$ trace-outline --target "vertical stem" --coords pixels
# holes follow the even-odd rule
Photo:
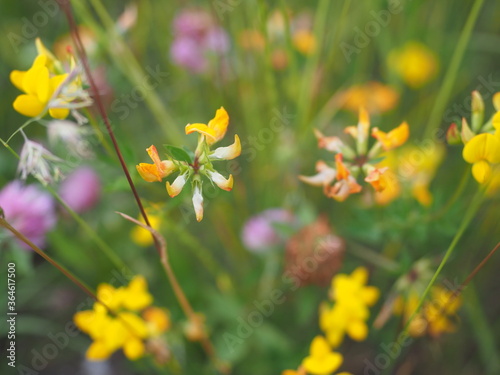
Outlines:
[[[455,80],[467,46],[473,29],[483,4],[485,0],[475,0],[459,39],[447,71],[442,85],[436,99],[430,115],[425,133],[425,137],[429,137],[434,129],[440,126],[440,119],[444,111],[451,93],[453,86]]]

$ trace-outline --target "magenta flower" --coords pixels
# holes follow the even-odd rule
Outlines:
[[[269,209],[264,211],[259,214],[252,217],[245,223],[242,234],[242,239],[245,246],[248,249],[255,252],[263,252],[274,246],[276,246],[284,243],[285,239],[283,235],[279,233],[278,226],[282,225],[295,226],[297,221],[292,213],[284,209],[276,208],[278,209]]]
[[[89,210],[98,202],[101,194],[101,182],[96,172],[91,167],[80,167],[71,173],[62,183],[59,190],[59,194],[69,207],[76,212],[79,213]]]
[[[16,229],[24,235],[36,245],[40,247],[45,246],[45,236],[47,232],[53,228],[56,223],[56,217],[54,201],[50,195],[42,191],[35,185],[28,185],[24,186],[20,181],[13,181],[4,187],[0,192],[0,207],[4,210],[5,219]],[[23,242],[19,241],[22,248],[29,249],[31,248]]]

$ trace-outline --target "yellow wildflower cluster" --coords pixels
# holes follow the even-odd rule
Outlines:
[[[322,336],[316,336],[313,340],[310,347],[310,355],[304,358],[300,367],[296,370],[286,370],[282,372],[282,375],[304,375],[308,374],[319,375],[326,375],[331,374],[337,370],[343,363],[343,358],[342,354],[332,351],[326,339]],[[335,375],[352,375],[350,372],[342,372]]]
[[[281,375],[303,375],[307,374],[322,375],[332,374],[343,364],[343,355],[332,350],[340,345],[346,334],[356,341],[365,340],[369,331],[366,322],[369,316],[369,307],[374,305],[378,299],[380,293],[378,288],[366,285],[368,277],[368,270],[363,267],[357,267],[350,275],[338,274],[332,280],[330,295],[333,305],[323,303],[320,308],[320,327],[326,337],[316,336],[313,340],[310,347],[310,355],[305,358],[297,370],[285,370]],[[349,375],[349,372],[341,372],[336,375]]]
[[[211,150],[211,146],[222,139],[225,135],[229,124],[229,117],[223,106],[217,110],[214,118],[207,124],[196,123],[186,125],[185,131],[187,135],[195,132],[199,133],[198,144],[193,156],[183,149],[172,146],[166,146],[168,159],[161,160],[156,147],[152,144],[147,151],[154,164],[142,163],[136,166],[138,172],[143,179],[149,182],[159,181],[175,172],[180,172],[172,184],[166,181],[167,193],[172,197],[177,196],[182,190],[187,181],[192,177],[193,193],[192,199],[197,221],[201,221],[203,217],[202,175],[206,176],[209,180],[223,190],[231,191],[233,186],[233,178],[232,174],[227,179],[214,169],[213,162],[224,160],[231,160],[239,156],[241,152],[241,145],[239,137],[235,134],[235,139],[232,145]]]
[[[362,267],[358,267],[350,275],[342,274],[338,274],[332,279],[331,298],[333,302],[332,307],[325,303],[320,307],[320,327],[325,334],[330,344],[334,347],[338,347],[342,342],[346,334],[354,340],[359,341],[365,340],[368,334],[368,327],[366,322],[369,317],[369,307],[374,305],[378,299],[380,294],[378,288],[366,285],[368,278],[368,272],[366,268]]]
[[[455,319],[457,310],[460,308],[462,302],[460,297],[454,296],[454,293],[440,286],[436,286],[431,291],[431,296],[429,300],[425,302],[420,312],[414,317],[409,326],[409,332],[411,336],[416,337],[427,335],[434,337],[438,337],[445,333],[456,331]],[[416,292],[411,292],[405,300],[400,296],[396,301],[394,308],[394,313],[399,316],[403,316],[404,322],[408,321],[415,311],[418,305],[420,297]]]
[[[134,360],[143,356],[146,351],[145,341],[154,338],[167,330],[170,326],[170,318],[167,310],[151,306],[153,299],[147,288],[147,283],[143,276],[135,276],[126,287],[115,288],[107,283],[100,284],[97,290],[97,297],[100,302],[95,302],[92,310],[81,311],[74,315],[74,321],[78,328],[89,335],[93,341],[86,353],[87,360],[103,360],[109,358],[115,351],[122,349],[127,358]]]
[[[366,109],[361,108],[359,112],[359,121],[357,126],[349,126],[344,131],[355,139],[356,149],[352,148],[336,136],[326,136],[316,129],[315,133],[318,140],[318,146],[334,153],[335,168],[330,166],[325,162],[321,160],[317,162],[316,167],[317,174],[313,176],[298,176],[304,182],[316,186],[322,186],[325,195],[338,201],[345,201],[350,194],[361,192],[362,188],[356,179],[361,173],[365,176],[364,181],[369,183],[378,192],[383,192],[391,183],[387,176],[388,167],[379,168],[377,165],[383,152],[392,150],[404,144],[409,136],[409,125],[405,122],[387,133],[380,130],[376,127],[371,128],[369,115]],[[368,150],[370,129],[372,137],[377,140]]]
[[[488,185],[489,191],[496,190],[500,185],[500,92],[495,94],[493,98],[493,102],[496,112],[488,121],[484,122],[484,103],[481,94],[477,91],[472,92],[472,112],[471,125],[463,118],[460,132],[456,124],[452,124],[448,130],[447,135],[448,142],[452,144],[462,142],[464,146],[462,155],[465,161],[472,164],[472,174],[478,183]]]
[[[52,118],[63,119],[69,115],[71,109],[75,109],[89,106],[92,102],[87,92],[83,89],[82,82],[78,67],[73,57],[70,58],[70,66],[68,71],[64,71],[64,66],[43,44],[40,39],[36,38],[36,46],[38,54],[29,70],[25,71],[15,70],[11,72],[10,77],[12,83],[24,93],[16,98],[13,104],[14,109],[21,114],[30,117],[36,117],[43,116],[47,110]]]

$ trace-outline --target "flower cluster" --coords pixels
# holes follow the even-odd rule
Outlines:
[[[353,271],[351,275],[341,274],[336,275],[332,281],[331,295],[332,305],[325,303],[320,307],[320,327],[323,331],[332,347],[338,347],[342,342],[346,334],[354,340],[359,341],[365,340],[368,334],[368,327],[366,322],[369,317],[369,307],[374,305],[379,298],[380,292],[376,287],[366,285],[368,277],[368,273],[365,267],[358,267]]]
[[[447,135],[448,144],[464,143],[462,156],[466,162],[472,164],[472,173],[477,182],[481,184],[489,184],[491,188],[500,185],[500,92],[495,94],[493,98],[493,102],[496,112],[488,121],[484,122],[484,102],[481,95],[477,90],[472,93],[472,113],[471,124],[463,117],[460,131],[454,122],[448,130]]]
[[[83,87],[82,78],[80,74],[80,70],[72,56],[69,68],[66,72],[63,65],[42,43],[37,37],[36,44],[38,54],[29,70],[25,71],[13,70],[9,76],[13,84],[24,93],[16,98],[13,104],[14,109],[21,114],[30,117],[42,117],[48,111],[53,118],[62,119],[66,118],[69,114],[71,109],[86,107],[91,104],[91,100],[88,94]]]
[[[371,135],[377,140],[368,151],[370,127],[369,113],[362,107],[359,113],[359,121],[357,126],[350,126],[345,129],[346,133],[352,136],[356,143],[356,149],[352,148],[336,136],[326,136],[316,129],[315,133],[318,140],[318,146],[335,154],[335,168],[321,160],[317,162],[316,167],[317,174],[313,176],[299,176],[303,182],[316,186],[322,186],[326,196],[339,201],[345,201],[350,194],[357,193],[362,190],[362,186],[358,183],[357,178],[361,173],[365,176],[364,181],[369,183],[378,192],[384,191],[391,182],[386,175],[387,167],[381,168],[376,165],[380,160],[381,152],[395,149],[405,143],[409,136],[409,126],[405,121],[396,128],[387,133],[380,130],[376,127],[371,129]]]
[[[170,328],[170,318],[167,310],[151,306],[153,298],[147,289],[147,281],[141,276],[135,276],[126,287],[115,288],[107,283],[100,284],[97,290],[97,297],[100,302],[95,302],[92,310],[87,310],[79,312],[74,315],[74,321],[78,328],[89,335],[93,341],[86,353],[87,360],[103,360],[109,358],[115,351],[122,349],[127,358],[134,360],[143,356],[146,351],[145,342],[153,339]]]
[[[438,337],[445,333],[454,332],[456,329],[455,321],[456,312],[460,307],[462,302],[460,297],[454,296],[454,293],[440,286],[432,287],[430,299],[424,303],[420,312],[414,317],[409,326],[409,332],[411,336],[416,337],[423,336],[427,334],[432,337]],[[405,298],[399,296],[394,306],[394,315],[403,316],[403,321],[407,322],[416,310],[420,299],[419,295],[413,291]]]
[[[175,19],[173,24],[175,37],[170,50],[171,57],[174,63],[194,73],[205,73],[211,68],[211,58],[224,56],[228,51],[230,46],[230,42],[228,34],[222,27],[218,26],[212,15],[204,10],[192,9],[187,9],[178,14]]]
[[[166,146],[168,159],[161,160],[155,145],[150,146],[147,151],[154,164],[141,163],[137,166],[137,170],[143,179],[149,182],[159,181],[175,172],[179,173],[171,185],[167,180],[166,187],[168,194],[172,197],[177,196],[182,190],[187,181],[192,179],[193,195],[192,199],[197,221],[201,221],[203,217],[202,175],[206,177],[220,188],[227,191],[231,191],[233,186],[233,178],[232,174],[227,179],[214,169],[213,162],[224,160],[231,160],[239,156],[241,152],[240,138],[236,134],[233,145],[212,150],[211,147],[225,136],[229,123],[229,117],[225,109],[222,107],[216,111],[215,117],[206,124],[197,123],[186,125],[185,131],[187,135],[195,132],[199,133],[198,144],[194,154],[189,154],[183,149],[171,146]]]

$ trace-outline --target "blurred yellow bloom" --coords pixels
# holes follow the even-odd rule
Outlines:
[[[381,131],[376,127],[372,129],[372,136],[378,140],[381,143],[382,147],[385,151],[389,151],[402,145],[408,140],[409,134],[409,127],[407,123],[403,122],[402,124],[387,133]]]
[[[356,341],[363,341],[368,336],[368,327],[365,322],[369,317],[369,311],[368,307],[373,306],[379,298],[380,292],[376,287],[370,286],[366,286],[368,275],[367,269],[363,267],[359,267],[353,271],[351,275],[341,274],[336,275],[332,281],[331,297],[334,303],[332,307],[323,304],[320,309],[320,327],[325,334],[330,344],[334,347],[339,346],[343,340],[346,334]]]
[[[316,39],[314,35],[311,30],[305,29],[299,29],[293,33],[292,40],[295,47],[299,52],[305,55],[309,55],[313,53],[316,49]]]
[[[316,336],[313,340],[310,347],[310,355],[303,360],[302,365],[306,372],[315,375],[328,375],[335,371],[342,365],[343,357],[340,353],[333,352],[325,338],[321,336]],[[343,372],[344,375],[349,374],[344,372]]]
[[[500,163],[500,137],[489,133],[483,133],[475,136],[468,142],[465,145],[463,151],[463,156],[464,160],[472,165],[472,173],[477,182],[481,184],[484,184],[488,182],[492,174],[492,164],[496,164]]]
[[[371,113],[380,113],[388,111],[394,108],[399,99],[399,94],[391,87],[378,82],[369,82],[365,84],[353,86],[339,94],[339,100],[344,108],[356,112],[362,107],[367,109]]]
[[[266,43],[265,37],[258,30],[250,29],[246,29],[241,32],[238,39],[239,43],[242,48],[246,50],[257,51],[263,51],[265,47]]]
[[[153,298],[148,292],[146,280],[141,276],[135,276],[128,285],[116,288],[108,284],[100,284],[97,291],[97,297],[103,304],[99,302],[94,303],[93,309],[79,312],[74,315],[74,322],[81,331],[87,333],[93,341],[86,353],[87,360],[103,360],[109,358],[115,351],[122,349],[126,357],[132,360],[142,357],[146,349],[144,341],[159,334],[169,328],[170,324],[167,311],[165,310],[151,307],[143,313],[143,318],[136,313],[151,305]]]
[[[139,226],[135,226],[131,231],[130,235],[133,242],[140,246],[145,247],[151,246],[154,242],[151,232]],[[161,225],[161,220],[160,216],[154,215],[148,215],[148,217],[151,227],[156,230],[159,230]],[[143,223],[144,223],[142,216],[138,219]]]
[[[435,53],[422,43],[412,41],[406,43],[401,49],[391,51],[388,58],[389,67],[395,71],[409,87],[416,89],[422,87],[430,81],[436,76],[438,69],[438,61]]]
[[[425,302],[420,311],[414,318],[410,324],[409,331],[410,335],[414,337],[419,337],[427,334],[433,337],[438,337],[445,333],[454,332],[456,329],[455,318],[456,314],[462,303],[461,297],[454,297],[454,293],[440,286],[436,286],[432,288],[429,299]],[[412,292],[404,299],[401,295],[396,301],[394,308],[394,315],[403,316],[404,322],[408,320],[417,308],[420,298],[417,293]]]

